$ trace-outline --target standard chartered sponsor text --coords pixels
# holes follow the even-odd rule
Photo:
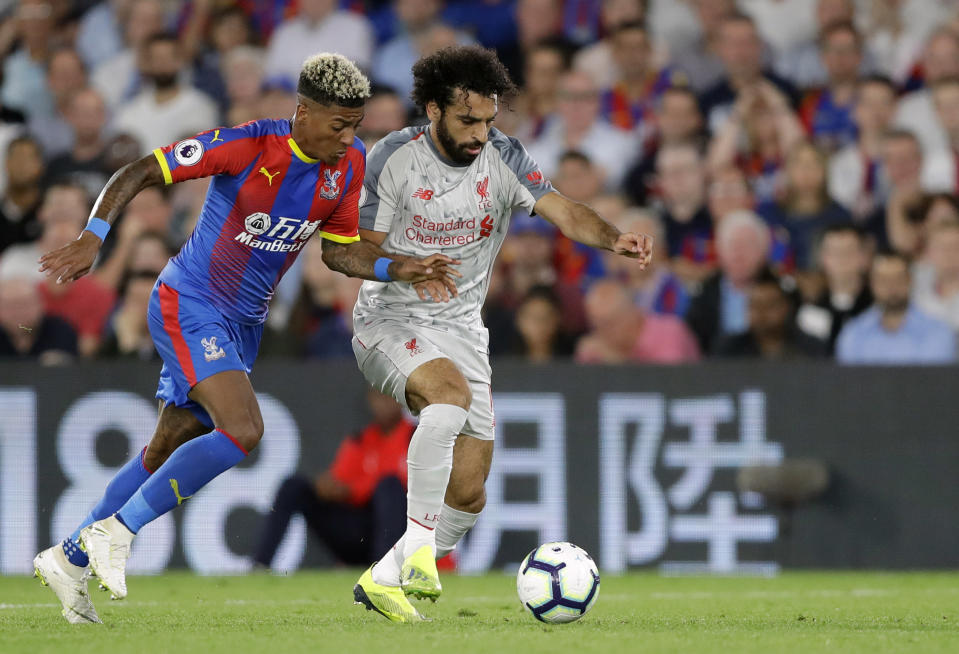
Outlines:
[[[414,215],[411,220],[412,226],[406,228],[404,233],[407,239],[425,245],[439,246],[464,245],[474,242],[477,238],[476,230],[478,219],[474,217],[470,218],[455,218],[442,222],[437,222],[419,215]],[[444,232],[461,231],[466,233],[457,234]]]

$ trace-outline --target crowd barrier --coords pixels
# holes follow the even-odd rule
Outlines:
[[[568,539],[586,548],[608,573],[646,566],[671,574],[774,574],[782,568],[939,568],[959,566],[959,368],[843,368],[830,364],[707,364],[685,367],[582,367],[569,364],[532,365],[504,360],[493,364],[497,447],[487,488],[488,506],[468,540],[458,550],[458,568],[466,573],[509,568],[538,542]],[[30,573],[34,552],[70,532],[93,505],[118,467],[148,442],[155,421],[157,364],[96,362],[65,368],[42,368],[28,364],[0,364],[0,574]],[[209,485],[179,509],[144,528],[134,547],[130,571],[153,574],[171,567],[188,567],[200,573],[239,573],[247,570],[258,523],[280,482],[296,469],[308,474],[327,466],[343,436],[366,423],[363,379],[351,362],[324,364],[264,360],[253,374],[266,426],[264,440],[250,458]],[[794,459],[818,460],[828,473],[828,485],[818,497],[787,507],[737,483],[737,472],[745,466],[777,466]],[[277,556],[276,567],[287,571],[324,561],[323,549],[308,539],[304,522],[296,519]]]

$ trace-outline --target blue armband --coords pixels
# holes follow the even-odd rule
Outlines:
[[[395,260],[385,257],[377,259],[374,265],[374,273],[377,279],[384,282],[394,281],[390,275],[388,269],[389,265]]]
[[[111,226],[107,221],[92,216],[83,230],[91,232],[98,237],[101,241],[105,241],[105,239],[110,230]]]

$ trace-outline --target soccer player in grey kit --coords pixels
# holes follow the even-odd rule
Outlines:
[[[438,51],[414,64],[412,100],[426,111],[430,124],[392,132],[370,151],[360,203],[360,236],[400,256],[418,257],[438,251],[459,262],[457,292],[451,295],[439,282],[401,285],[365,281],[355,307],[353,347],[360,369],[372,386],[397,399],[421,418],[408,451],[407,530],[391,551],[362,575],[354,588],[354,600],[396,622],[411,622],[423,619],[406,597],[437,599],[442,589],[434,560],[449,553],[475,522],[485,503],[484,485],[492,460],[494,428],[487,332],[480,317],[494,260],[506,235],[511,213],[516,207],[544,217],[572,240],[636,259],[639,267],[649,264],[653,243],[647,235],[619,232],[589,207],[556,193],[519,141],[493,128],[501,97],[516,91],[505,68],[492,51],[474,46],[455,46]]]

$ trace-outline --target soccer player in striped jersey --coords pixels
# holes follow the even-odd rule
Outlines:
[[[56,592],[68,622],[100,622],[86,590],[91,570],[115,599],[126,597],[125,567],[132,540],[141,527],[181,504],[214,478],[243,460],[259,441],[265,428],[248,375],[255,360],[269,303],[277,283],[311,237],[323,238],[323,259],[330,268],[351,276],[409,283],[432,279],[449,292],[456,292],[448,256],[390,257],[376,244],[359,240],[358,202],[365,172],[365,147],[355,133],[370,93],[368,81],[354,64],[342,56],[323,53],[305,61],[299,78],[297,106],[292,120],[258,120],[233,128],[217,128],[160,149],[115,173],[93,207],[89,224],[75,242],[41,257],[41,269],[61,282],[70,282],[89,271],[112,221],[142,188],[213,176],[198,222],[187,243],[160,273],[148,310],[149,328],[163,361],[158,390],[160,414],[152,442],[123,467],[107,487],[104,496],[70,537],[37,555],[34,562],[37,575]]]
[[[519,141],[492,128],[500,97],[515,90],[506,70],[493,53],[478,47],[451,47],[428,56],[415,63],[413,101],[427,112],[431,124],[394,132],[376,144],[370,154],[360,212],[360,234],[363,239],[410,257],[437,250],[459,261],[458,294],[445,303],[426,303],[424,291],[445,292],[433,279],[405,287],[365,281],[354,311],[354,350],[360,368],[372,386],[393,397],[421,416],[408,451],[407,530],[395,548],[362,575],[354,588],[354,600],[396,622],[416,621],[421,618],[406,596],[436,599],[442,591],[434,559],[447,555],[474,524],[485,503],[484,485],[492,459],[494,430],[487,331],[480,316],[496,254],[506,236],[511,212],[517,208],[541,215],[570,239],[638,260],[637,265],[647,266],[653,249],[649,236],[619,232],[588,207],[557,194]]]

